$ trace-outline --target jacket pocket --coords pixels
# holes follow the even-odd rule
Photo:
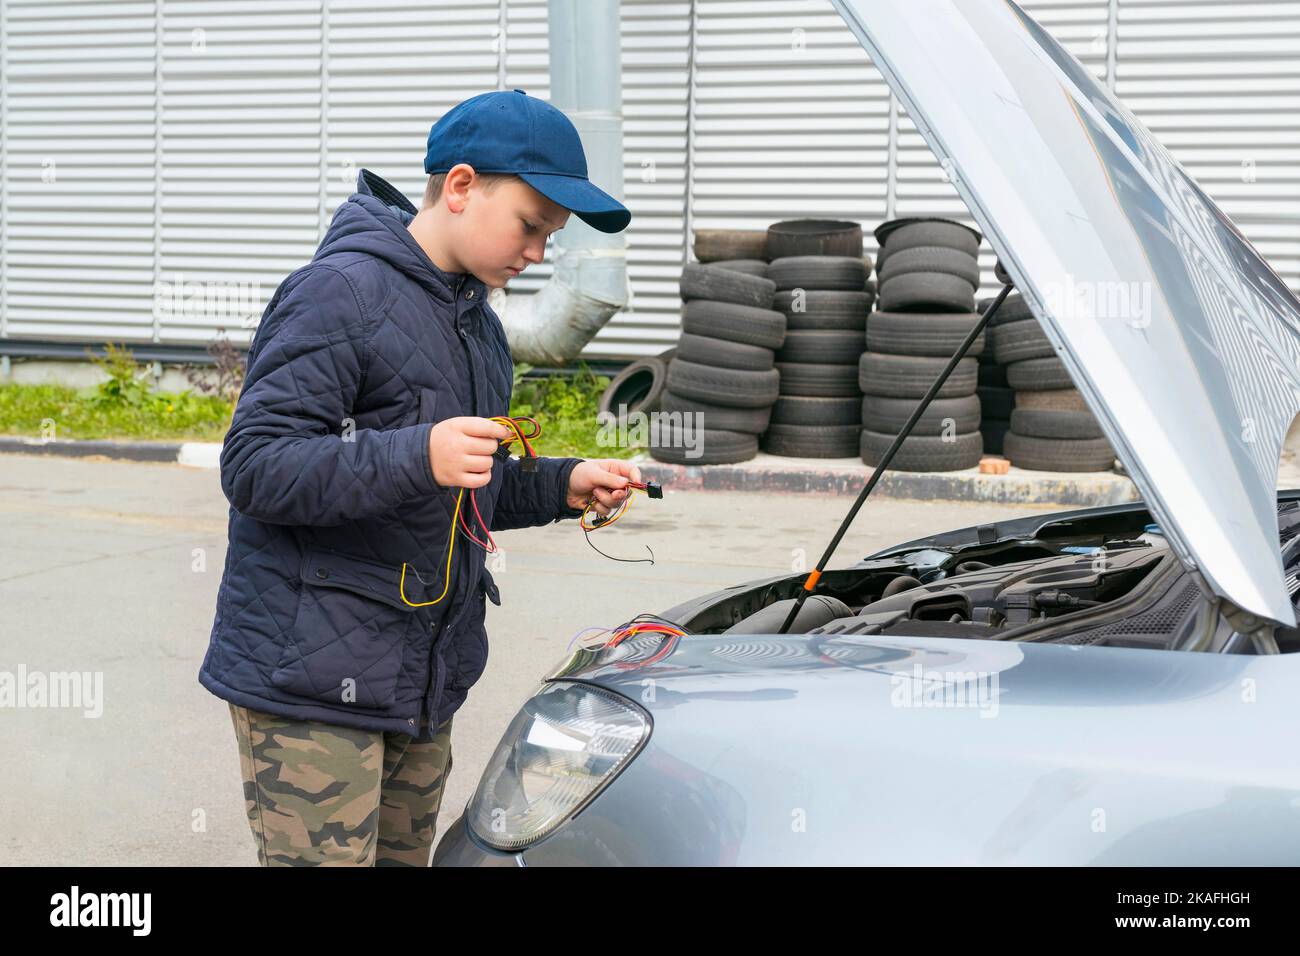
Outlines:
[[[419,388],[418,405],[419,412],[416,420],[420,423],[436,423],[437,417],[438,393],[436,389],[425,387]]]
[[[300,572],[302,584],[295,620],[271,680],[273,685],[294,695],[337,705],[376,709],[388,709],[393,703],[407,643],[423,625],[423,616],[400,599],[400,569],[342,554],[315,550],[306,553]],[[407,589],[407,597],[414,602],[424,600]]]
[[[403,404],[400,417],[396,419],[396,427],[406,427],[429,421],[426,415],[426,403],[430,400],[426,397],[431,390],[423,387],[416,387],[414,391],[414,395]]]

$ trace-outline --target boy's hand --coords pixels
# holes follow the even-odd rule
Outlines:
[[[487,485],[491,479],[491,470],[494,460],[493,456],[503,439],[510,437],[513,433],[503,425],[486,418],[463,416],[446,419],[434,425],[429,435],[429,456],[434,479],[440,486],[473,489]]]
[[[583,510],[594,496],[596,502],[592,509],[603,516],[619,507],[630,491],[625,489],[629,480],[641,482],[641,474],[638,468],[629,462],[615,459],[582,460],[571,472],[566,502],[571,509]]]

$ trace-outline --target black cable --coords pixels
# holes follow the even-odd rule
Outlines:
[[[874,489],[904,441],[949,377],[1012,290],[1011,284],[1004,284],[997,296],[974,325],[945,367],[920,400],[911,415],[877,465],[874,471],[840,525],[809,579],[815,583],[866,499]],[[787,633],[811,591],[806,581],[777,634]]]
[[[584,528],[584,535],[590,547],[607,559],[627,563],[649,563],[653,565],[655,562],[653,552],[649,545],[644,545],[650,554],[650,558],[646,559],[635,559],[621,558],[607,554],[595,546],[590,537],[590,531]]]

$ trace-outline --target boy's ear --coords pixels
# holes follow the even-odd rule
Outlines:
[[[444,176],[443,194],[450,190],[457,197],[463,196],[467,199],[471,188],[476,181],[476,174],[471,165],[462,163],[451,168]]]

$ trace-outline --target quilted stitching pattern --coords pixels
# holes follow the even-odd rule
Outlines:
[[[486,666],[483,553],[462,536],[455,549],[451,587],[439,603],[410,611],[384,604],[368,588],[337,581],[319,587],[303,572],[308,556],[324,554],[335,564],[371,562],[393,572],[377,584],[396,599],[403,561],[408,565],[404,595],[413,603],[433,601],[442,593],[455,492],[433,481],[427,439],[435,419],[420,409],[436,409],[436,420],[463,415],[507,415],[513,380],[511,355],[501,322],[486,302],[487,287],[472,275],[446,274],[430,261],[406,228],[416,211],[393,187],[366,169],[360,171],[357,190],[338,210],[312,261],[286,277],[268,305],[249,350],[247,375],[221,455],[221,483],[230,504],[229,545],[209,647],[199,674],[200,682],[219,697],[264,712],[423,736],[454,713]],[[534,526],[578,515],[563,503],[570,473],[579,459],[543,459],[536,473],[523,473],[516,458],[496,464],[490,484],[476,493],[480,513],[493,530]],[[355,701],[344,701],[342,681],[355,680]]]

